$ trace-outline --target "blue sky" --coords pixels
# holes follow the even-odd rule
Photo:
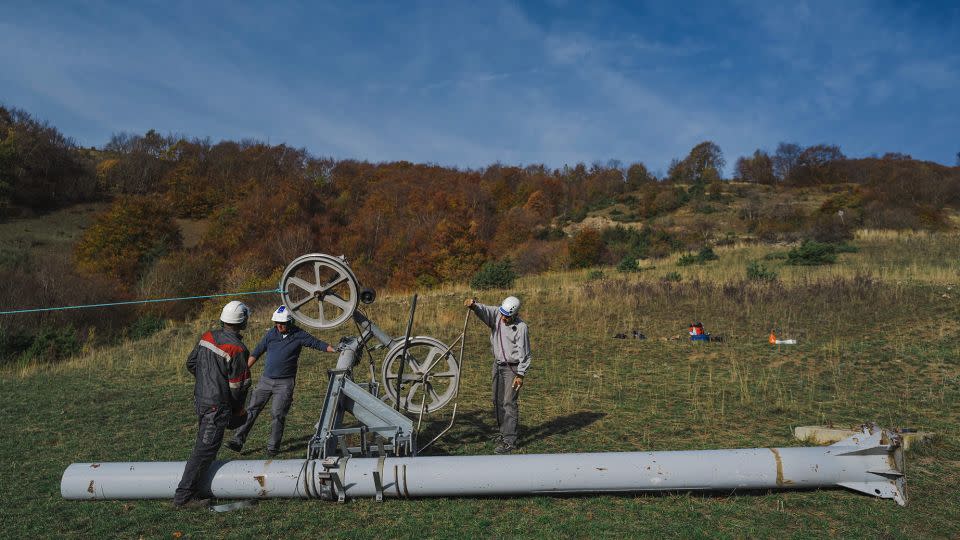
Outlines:
[[[839,144],[846,155],[861,156],[896,151],[953,166],[960,151],[960,2],[929,3],[913,2],[591,2],[550,0],[535,2],[227,2],[99,3],[10,2],[0,13],[0,103],[23,108],[87,146],[104,144],[114,132],[156,130],[218,140],[252,138],[306,148],[316,155],[377,161],[406,160],[476,168],[494,163],[559,165],[617,159],[625,163],[643,161],[652,171],[665,171],[672,157],[683,157],[696,142],[712,140],[721,146],[729,164],[760,147],[772,151],[780,141]]]

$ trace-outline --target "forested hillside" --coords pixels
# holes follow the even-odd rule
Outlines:
[[[100,210],[76,240],[46,251],[23,240],[0,245],[0,304],[4,309],[273,288],[286,262],[307,251],[345,254],[366,285],[399,289],[428,288],[444,282],[469,280],[485,262],[499,262],[524,275],[559,268],[614,264],[622,271],[637,270],[640,259],[682,251],[700,251],[735,241],[847,241],[855,228],[942,229],[951,227],[950,214],[960,203],[960,167],[948,167],[894,153],[863,159],[846,158],[837,146],[780,143],[772,154],[762,150],[735,160],[735,178],[722,179],[726,161],[719,146],[707,140],[673,162],[662,179],[640,163],[579,163],[558,168],[496,164],[474,170],[404,162],[378,163],[317,157],[306,150],[254,141],[219,141],[148,133],[116,135],[101,148],[81,149],[57,129],[20,110],[0,107],[0,219],[12,223],[84,202],[98,202]],[[41,330],[60,336],[71,346],[165,318],[190,316],[185,306],[174,304],[116,311],[92,323],[73,314],[32,315],[0,320],[0,354],[24,353]],[[58,347],[36,353],[58,355]]]

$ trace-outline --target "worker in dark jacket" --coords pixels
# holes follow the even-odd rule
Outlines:
[[[175,493],[174,504],[177,508],[193,508],[209,506],[210,500],[207,493],[201,493],[204,478],[210,465],[215,459],[223,440],[225,428],[241,425],[244,415],[243,404],[251,382],[248,364],[249,352],[239,332],[245,328],[249,312],[247,306],[238,301],[231,301],[223,309],[221,315],[222,330],[205,332],[197,345],[189,355],[186,367],[195,378],[194,393],[195,406],[198,417],[198,435],[192,452]]]
[[[271,432],[267,447],[267,455],[272,458],[278,454],[285,425],[285,420],[291,406],[298,366],[299,356],[303,347],[308,347],[325,352],[335,352],[335,349],[325,342],[314,337],[307,332],[295,326],[285,306],[280,306],[273,314],[272,321],[276,324],[262,339],[255,348],[248,362],[250,368],[265,352],[267,356],[264,371],[250,397],[247,409],[248,415],[246,422],[236,432],[233,439],[227,443],[228,448],[240,452],[255,421],[268,400],[272,399],[271,411],[272,415]]]

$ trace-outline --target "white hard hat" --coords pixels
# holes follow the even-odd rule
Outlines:
[[[498,311],[504,316],[509,318],[515,316],[519,312],[520,304],[520,300],[514,296],[510,296],[504,299]]]
[[[249,312],[248,307],[243,303],[239,301],[231,301],[225,305],[221,313],[220,320],[225,323],[232,324],[242,324],[247,320]]]
[[[272,322],[285,323],[290,322],[291,317],[285,305],[281,305],[273,314],[271,318]]]

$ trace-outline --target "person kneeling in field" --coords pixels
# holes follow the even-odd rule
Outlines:
[[[279,452],[287,415],[291,407],[298,366],[299,357],[303,347],[309,347],[324,352],[335,352],[334,348],[325,342],[314,337],[307,332],[295,326],[287,308],[281,305],[273,314],[272,320],[275,324],[257,344],[247,364],[251,368],[262,354],[266,353],[267,357],[264,371],[251,395],[247,408],[248,417],[245,423],[236,432],[233,439],[227,443],[228,448],[240,453],[254,423],[267,402],[272,398],[271,411],[272,415],[271,432],[267,447],[267,457],[275,457]]]

